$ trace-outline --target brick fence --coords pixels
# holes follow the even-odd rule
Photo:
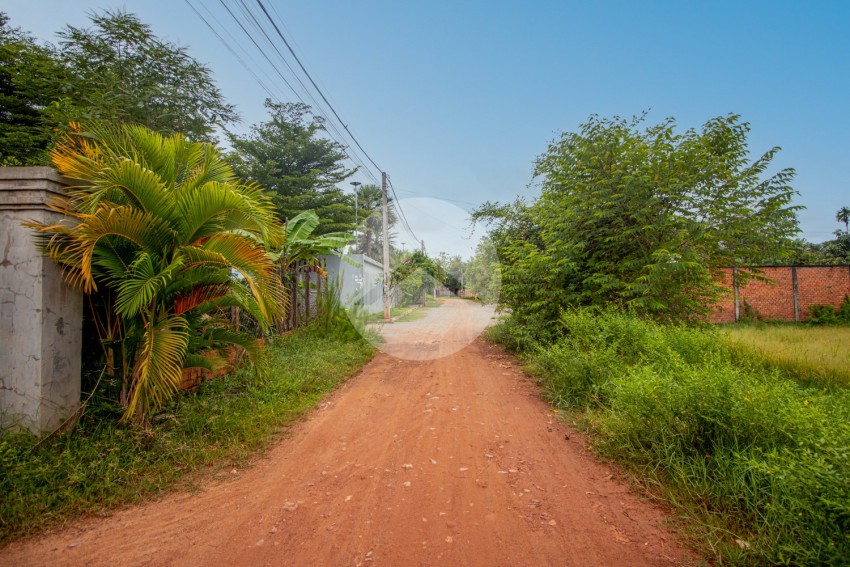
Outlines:
[[[733,285],[733,274],[741,268],[723,268],[722,284],[730,290],[728,296],[718,303],[717,310],[709,317],[712,323],[725,323],[737,321],[745,314],[745,304],[761,317],[768,320],[802,321],[809,317],[809,308],[813,305],[830,305],[838,307],[850,292],[850,265],[838,266],[799,266],[757,267],[773,283],[751,280],[741,287]]]

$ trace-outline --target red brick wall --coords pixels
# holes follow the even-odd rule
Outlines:
[[[740,315],[744,316],[744,301],[759,315],[768,320],[794,320],[794,299],[793,270],[796,269],[797,283],[798,320],[806,320],[809,316],[809,306],[817,304],[828,304],[837,307],[842,303],[844,296],[850,294],[850,266],[841,266],[759,267],[763,275],[770,279],[772,283],[751,280],[739,290]],[[731,281],[732,268],[724,268],[719,276],[723,285],[729,289],[728,295],[718,303],[716,311],[711,315],[710,320],[716,323],[735,321],[734,297]]]
[[[226,362],[221,363],[212,371],[197,367],[187,368],[183,368],[181,380],[180,389],[192,389],[198,387],[203,381],[222,376],[230,372],[238,364],[240,357],[240,351],[233,347],[228,347],[226,353]]]

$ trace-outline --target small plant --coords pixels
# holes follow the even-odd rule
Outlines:
[[[764,319],[760,312],[752,306],[745,298],[743,301],[743,312],[740,317],[739,322],[759,325]]]
[[[821,304],[809,306],[809,310],[810,315],[808,322],[814,325],[845,325],[850,324],[850,295],[845,295],[843,300],[839,307],[835,308],[831,305],[823,305]]]

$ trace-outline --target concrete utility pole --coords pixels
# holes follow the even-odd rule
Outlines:
[[[358,230],[359,226],[358,209],[358,194],[357,192],[359,187],[363,183],[355,181],[350,183],[354,188],[355,210],[355,225],[354,234],[355,238],[354,251],[355,255],[358,251],[359,247],[359,239]]]
[[[384,320],[390,320],[390,301],[389,242],[388,202],[387,187],[387,174],[382,171],[382,214],[383,236],[383,290]]]

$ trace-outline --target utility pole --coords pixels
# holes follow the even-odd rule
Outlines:
[[[359,226],[358,209],[358,194],[357,192],[359,187],[363,183],[355,181],[350,183],[354,188],[355,212],[355,225],[354,234],[355,238],[354,251],[355,255],[358,251],[359,245],[359,239],[358,230]]]
[[[382,214],[383,236],[383,290],[384,320],[390,320],[390,294],[389,249],[388,206],[387,183],[387,174],[382,171]]]

